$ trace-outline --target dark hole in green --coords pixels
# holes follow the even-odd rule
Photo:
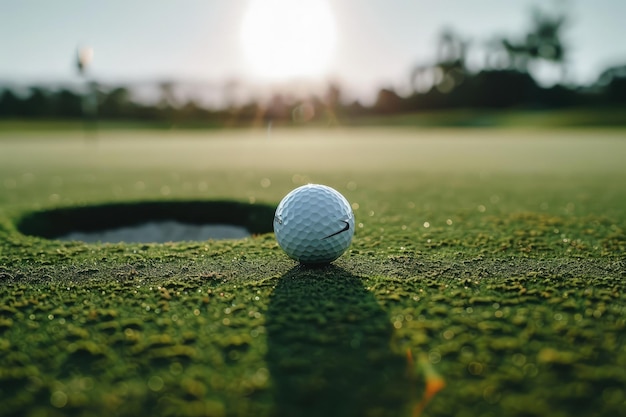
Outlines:
[[[17,228],[22,234],[52,239],[74,232],[97,232],[154,222],[176,221],[181,223],[194,225],[217,224],[234,225],[244,227],[253,235],[272,232],[275,206],[259,204],[250,204],[233,201],[176,201],[174,202],[151,202],[117,203],[89,206],[73,206],[29,213],[18,221]]]

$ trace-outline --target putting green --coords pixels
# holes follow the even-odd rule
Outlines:
[[[624,130],[446,129],[365,129],[181,132],[145,132],[104,131],[96,138],[84,139],[79,132],[1,132],[0,139],[0,399],[5,415],[98,415],[277,416],[300,415],[410,416],[421,410],[424,393],[434,393],[423,414],[434,416],[620,415],[626,406],[626,284],[626,174]],[[291,189],[308,182],[324,183],[341,191],[354,206],[357,229],[351,249],[329,267],[302,268],[284,256],[270,232],[239,240],[142,244],[91,244],[50,240],[19,233],[18,224],[33,213],[58,208],[123,204],[227,201],[262,208],[274,206]]]

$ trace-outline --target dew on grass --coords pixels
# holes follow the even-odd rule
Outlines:
[[[486,387],[483,391],[483,397],[487,403],[491,404],[495,404],[499,402],[501,398],[501,394],[498,392],[496,387],[491,385]]]
[[[183,370],[184,370],[182,364],[179,362],[174,362],[170,364],[169,369],[170,373],[174,375],[178,375],[182,374]]]
[[[481,375],[483,371],[483,366],[481,363],[477,362],[473,362],[469,363],[467,368],[469,373],[473,375]]]
[[[153,376],[151,377],[150,377],[147,383],[148,388],[152,391],[157,392],[161,390],[163,388],[164,384],[163,379],[157,376]]]
[[[89,377],[83,377],[79,379],[78,383],[81,390],[88,391],[92,389],[93,389],[94,383],[93,378]]]
[[[512,357],[512,361],[516,366],[521,367],[525,365],[526,363],[526,356],[520,353],[515,353]]]
[[[428,352],[428,358],[431,364],[436,364],[440,362],[441,360],[441,355],[439,351],[440,350],[434,349]]]
[[[57,408],[62,408],[66,406],[68,398],[66,393],[62,391],[58,390],[58,391],[53,392],[50,398],[50,401],[51,405]]]

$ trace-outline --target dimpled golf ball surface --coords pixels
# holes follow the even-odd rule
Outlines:
[[[315,264],[332,262],[343,254],[350,245],[354,232],[354,217],[352,209],[349,203],[339,192],[328,186],[315,184],[309,184],[297,188],[285,196],[276,209],[273,226],[277,241],[286,254],[293,259],[305,264]]]

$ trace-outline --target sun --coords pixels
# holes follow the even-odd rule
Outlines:
[[[241,29],[241,43],[246,65],[246,73],[253,78],[275,81],[286,81],[302,78],[314,78],[323,76],[328,69],[334,52],[336,40],[336,30],[335,21],[331,8],[326,0],[251,0],[243,17]]]

